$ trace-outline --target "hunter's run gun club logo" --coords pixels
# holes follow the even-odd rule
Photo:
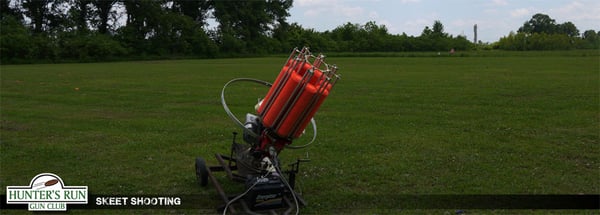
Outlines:
[[[37,175],[33,178],[28,186],[6,186],[6,204],[28,204],[28,211],[67,211],[67,204],[88,204],[88,186],[65,186],[61,178],[55,174],[49,173],[42,173]]]

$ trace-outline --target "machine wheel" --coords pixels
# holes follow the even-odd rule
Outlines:
[[[207,185],[208,181],[208,172],[206,164],[203,158],[199,157],[197,157],[195,161],[195,165],[196,173],[197,180],[200,185],[204,187]]]

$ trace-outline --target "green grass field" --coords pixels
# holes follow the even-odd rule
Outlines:
[[[493,57],[389,57],[385,58],[333,57],[327,61],[339,65],[342,77],[315,117],[319,130],[317,143],[305,150],[285,150],[281,155],[285,163],[308,156],[312,161],[301,166],[301,190],[309,204],[302,213],[315,213],[363,210],[377,212],[401,208],[402,203],[378,200],[401,194],[600,194],[600,149],[599,145],[600,113],[600,61],[597,55],[528,55]],[[50,172],[60,175],[67,185],[87,185],[91,194],[122,195],[199,195],[208,197],[198,202],[208,210],[221,203],[211,185],[207,189],[197,185],[194,170],[194,157],[206,157],[209,164],[215,164],[214,153],[229,153],[232,131],[239,131],[225,114],[219,101],[221,88],[229,80],[241,76],[273,81],[286,58],[251,58],[243,59],[190,60],[44,65],[1,65],[1,158],[0,187],[15,185],[26,185],[37,173]],[[266,91],[265,87],[248,83],[231,87],[228,100],[233,111],[243,116]],[[217,177],[231,191],[242,191],[242,187],[229,181],[221,174]]]

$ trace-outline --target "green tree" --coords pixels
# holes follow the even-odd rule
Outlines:
[[[154,54],[159,51],[152,47],[151,39],[156,36],[160,19],[161,17],[162,10],[160,2],[148,0],[133,0],[131,1],[124,1],[124,5],[127,12],[127,17],[126,26],[123,27],[119,33],[120,40],[129,48],[133,50],[135,54]]]
[[[526,50],[526,45],[527,41],[525,33],[515,33],[511,31],[508,36],[503,37],[499,40],[497,44],[499,49],[510,50],[517,50],[521,51]]]
[[[337,49],[341,51],[359,51],[360,44],[364,39],[365,41],[369,38],[360,37],[361,26],[358,24],[354,24],[349,22],[345,24],[336,28],[331,31],[331,38],[335,41],[337,41]]]
[[[583,39],[586,40],[591,41],[595,41],[599,39],[600,31],[598,33],[593,30],[586,30],[583,34]]]
[[[557,32],[555,33],[562,34],[563,34],[573,38],[575,37],[579,37],[580,33],[576,26],[571,22],[569,22],[571,21],[567,22],[557,25]]]
[[[425,27],[421,34],[418,38],[417,43],[415,48],[419,51],[434,51],[449,50],[455,47],[451,44],[453,39],[446,33],[444,31],[444,27],[440,20],[435,20],[431,28],[428,26]]]
[[[91,5],[91,0],[74,0],[73,5],[69,11],[68,23],[69,27],[73,27],[77,29],[77,30],[80,34],[84,34],[88,32],[89,31],[87,23],[91,15],[89,6]]]
[[[389,51],[389,45],[388,43],[390,34],[389,36],[388,30],[385,25],[378,25],[373,21],[368,21],[363,27],[366,34],[367,38],[370,38],[366,41],[366,45],[365,49],[373,51]]]
[[[442,38],[448,37],[448,33],[447,35],[444,31],[444,27],[440,20],[435,20],[433,25],[432,27],[432,31],[431,33],[433,37]]]
[[[290,15],[288,10],[292,7],[293,1],[291,0],[280,0],[278,1],[267,1],[267,12],[270,18],[270,19],[274,20],[273,26],[270,30],[273,39],[278,40],[278,47],[274,47],[274,50],[280,52],[286,52],[290,50],[290,46],[296,46],[288,42],[290,25],[287,21],[287,19]]]
[[[94,13],[93,12],[95,19],[93,19],[93,23],[97,26],[98,32],[102,34],[107,34],[109,31],[109,23],[108,25],[110,14],[111,16],[111,11],[113,7],[118,1],[119,0],[88,0],[96,9]]]
[[[11,16],[18,21],[22,21],[22,15],[18,9],[10,7],[10,1],[8,0],[0,0],[0,19],[2,19],[7,16]]]
[[[518,29],[518,33],[530,33],[528,34],[537,33],[544,33],[551,34],[556,32],[556,21],[549,16],[545,14],[538,13],[534,15],[533,15],[531,19],[523,24],[523,26]]]
[[[211,4],[208,0],[173,0],[173,4],[172,9],[173,11],[181,14],[190,18],[195,23],[200,26],[204,26],[206,23],[206,19],[208,15]]]
[[[31,19],[31,25],[33,29],[33,32],[38,34],[43,32],[43,25],[47,23],[50,15],[50,10],[47,5],[50,3],[50,0],[23,0],[22,5],[25,10],[25,14]]]
[[[60,28],[64,26],[67,19],[66,14],[61,11],[65,9],[66,0],[23,0],[20,2],[24,10],[24,14],[31,19],[31,24],[34,34],[52,34],[57,32],[61,30]]]
[[[430,26],[425,26],[425,27],[421,34],[421,37],[428,37],[432,35],[433,33],[433,31],[428,27]]]
[[[589,48],[596,49],[600,48],[600,31],[597,32],[593,30],[586,30],[582,35],[583,38],[582,38],[585,42],[586,43],[584,46],[585,48]]]
[[[208,11],[211,7],[211,2],[204,0],[173,0],[172,13],[168,16],[172,18],[163,19],[162,25],[166,24],[172,26],[171,32],[168,34],[174,38],[174,43],[171,47],[171,53],[192,54],[197,56],[212,57],[216,55],[218,47],[216,45],[208,36],[203,27],[206,23],[206,19],[208,15]]]
[[[292,23],[289,28],[289,43],[294,45],[294,47],[298,47],[307,46],[312,48],[310,49],[316,52],[323,51],[339,51],[336,46],[334,41],[331,39],[330,32],[318,32],[313,29],[306,29],[296,23]],[[290,46],[284,51],[289,52]]]
[[[285,22],[285,17],[289,16],[288,10],[291,5],[291,1],[251,1],[213,1],[214,15],[220,25],[217,39],[225,52],[240,53],[262,53],[271,52],[273,48],[269,37],[274,33],[273,26],[279,26],[284,28],[288,26]],[[284,36],[280,31],[278,36]]]
[[[27,28],[17,19],[11,15],[4,14],[0,20],[1,31],[0,32],[0,58],[2,63],[13,62],[28,61],[34,58],[35,53],[34,52],[35,47],[33,46],[32,39]],[[7,12],[3,10],[2,13]]]
[[[263,49],[259,46],[263,45],[261,39],[268,29],[268,25],[271,21],[266,11],[266,7],[267,3],[263,1],[214,1],[214,12],[215,18],[219,21],[221,33],[225,35],[223,43],[223,47],[229,49],[224,51],[240,52],[243,53],[249,52],[254,53]],[[238,47],[228,47],[225,43],[238,44]]]
[[[505,37],[501,38],[496,45],[499,49],[516,50],[561,50],[579,48],[593,48],[594,46],[585,41],[585,32],[582,38],[578,29],[572,22],[568,21],[558,25],[555,20],[544,14],[539,13],[536,14],[519,29],[517,34],[512,33]],[[594,31],[593,31],[587,33],[591,38]]]

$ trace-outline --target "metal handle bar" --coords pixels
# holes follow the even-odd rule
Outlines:
[[[227,104],[225,98],[225,91],[228,86],[233,83],[242,81],[253,82],[264,85],[270,87],[273,85],[268,82],[262,80],[250,78],[235,78],[226,83],[223,88],[221,92],[221,102],[224,109],[227,114],[232,120],[236,124],[243,129],[250,135],[253,137],[259,137],[259,134],[254,133],[253,131],[245,127],[243,123],[232,113]],[[313,129],[313,136],[312,140],[308,143],[303,145],[297,146],[286,145],[286,148],[295,149],[299,149],[304,148],[312,144],[316,140],[317,132],[316,121],[311,117],[311,122]]]

